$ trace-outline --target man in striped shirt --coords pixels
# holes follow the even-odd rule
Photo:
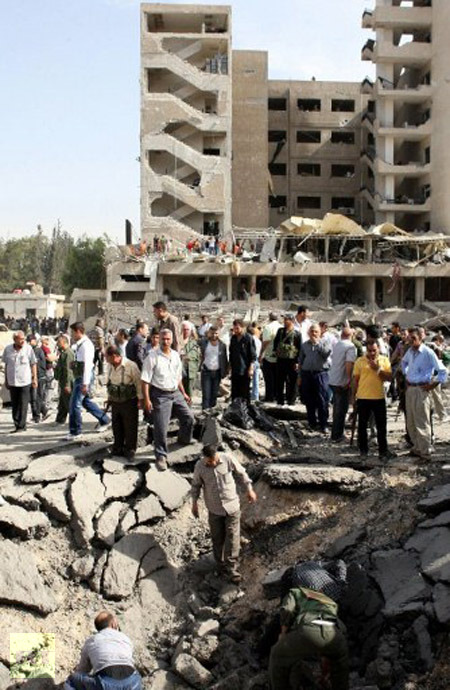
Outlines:
[[[238,561],[240,549],[240,503],[233,474],[236,474],[247,490],[247,495],[249,502],[253,503],[258,499],[252,487],[252,482],[244,468],[238,461],[229,454],[223,453],[219,454],[215,445],[208,445],[203,448],[203,458],[196,463],[192,485],[192,512],[195,517],[199,516],[198,498],[203,487],[204,498],[209,515],[209,523],[213,548],[213,552],[219,571],[225,573],[232,583],[239,584],[241,577],[238,567]]]

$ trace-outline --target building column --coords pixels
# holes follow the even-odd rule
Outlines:
[[[228,301],[232,301],[233,297],[233,279],[232,275],[228,275],[227,278],[227,299]]]
[[[256,275],[251,275],[250,278],[250,287],[249,291],[251,295],[255,295],[257,292],[257,279]]]
[[[323,302],[324,307],[328,307],[330,304],[331,297],[330,280],[330,276],[319,276],[320,285],[320,289],[321,295]]]
[[[375,277],[369,276],[365,278],[365,299],[370,309],[371,308],[375,308],[376,304],[376,281]]]
[[[284,297],[284,283],[283,276],[281,275],[277,275],[276,278],[276,290],[277,300],[279,301],[283,301]]]
[[[425,300],[425,278],[421,277],[415,279],[415,306],[420,307]]]

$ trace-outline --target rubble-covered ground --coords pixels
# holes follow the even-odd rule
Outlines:
[[[200,442],[180,449],[173,440],[169,471],[160,474],[154,469],[152,447],[142,445],[132,462],[107,457],[108,433],[95,434],[91,418],[85,418],[83,442],[69,443],[62,440],[66,431],[48,421],[13,435],[9,408],[0,411],[0,493],[7,502],[0,507],[0,604],[2,631],[0,638],[0,690],[18,687],[10,677],[9,632],[43,632],[56,634],[56,680],[28,680],[20,687],[39,690],[58,686],[75,665],[84,639],[92,632],[94,615],[103,607],[116,611],[122,628],[135,642],[137,663],[146,689],[165,690],[204,688],[243,690],[268,688],[266,670],[271,639],[270,624],[278,603],[278,580],[285,567],[300,560],[342,557],[349,564],[349,590],[341,612],[348,627],[352,661],[352,689],[448,690],[450,603],[450,475],[447,463],[450,435],[448,424],[436,424],[436,452],[431,465],[419,465],[404,447],[402,421],[393,405],[389,410],[390,447],[398,453],[397,459],[381,465],[375,449],[363,466],[355,449],[306,430],[303,406],[292,408],[267,407],[274,429],[245,431],[221,423],[223,439],[252,474],[259,499],[256,505],[242,504],[243,538],[241,588],[227,584],[215,577],[204,507],[199,521],[191,516],[189,498],[190,478],[201,448]]]

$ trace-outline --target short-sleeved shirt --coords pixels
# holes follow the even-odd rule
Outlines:
[[[332,361],[329,373],[329,384],[334,386],[343,387],[348,386],[349,380],[346,370],[346,364],[355,362],[357,354],[356,348],[349,338],[336,342],[332,351]]]
[[[168,392],[173,392],[178,388],[182,375],[182,365],[179,353],[172,349],[169,355],[164,354],[160,348],[150,351],[144,362],[141,375],[142,381],[150,384],[155,387]]]
[[[356,395],[357,399],[382,399],[385,397],[384,388],[384,384],[376,370],[372,369],[366,356],[357,358],[353,373],[355,377],[359,377],[359,383]],[[391,365],[388,357],[384,355],[378,355],[378,366],[383,373],[391,374]]]
[[[113,666],[128,666],[134,668],[133,653],[133,646],[128,636],[123,633],[112,628],[106,628],[88,638],[83,647],[81,653],[80,661],[77,667],[77,671],[81,673],[87,673],[91,670],[93,674],[99,673],[103,669]]]
[[[32,347],[26,343],[21,348],[16,349],[14,344],[7,345],[3,352],[2,359],[5,364],[5,377],[9,386],[16,387],[22,387],[31,385],[32,379],[31,367],[36,364],[36,357]]]

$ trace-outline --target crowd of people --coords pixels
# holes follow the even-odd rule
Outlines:
[[[68,319],[64,317],[46,317],[38,318],[37,316],[27,317],[16,317],[9,315],[0,318],[0,323],[3,323],[9,330],[22,330],[27,335],[31,333],[39,335],[56,335],[62,332],[66,332],[68,325]]]
[[[5,381],[10,393],[15,431],[25,430],[30,412],[35,424],[50,417],[53,381],[57,381],[59,394],[55,423],[69,426],[68,441],[79,439],[83,430],[82,408],[96,419],[100,431],[112,424],[113,440],[111,455],[132,458],[137,450],[140,409],[151,431],[157,470],[168,470],[168,427],[172,416],[179,420],[178,442],[182,447],[192,442],[194,419],[191,400],[199,393],[202,410],[209,413],[222,395],[249,405],[259,402],[262,390],[265,405],[305,405],[309,430],[339,445],[349,440],[347,429],[350,416],[352,437],[356,430],[361,461],[369,454],[369,433],[376,435],[379,457],[384,463],[396,457],[387,442],[387,401],[397,403],[405,423],[405,439],[410,455],[429,463],[433,451],[434,421],[447,419],[441,390],[447,381],[450,352],[443,334],[430,335],[420,326],[405,329],[395,322],[387,329],[372,324],[363,330],[346,324],[331,330],[326,322],[313,322],[306,306],[299,306],[296,313],[270,313],[267,322],[246,324],[241,318],[234,319],[230,328],[222,316],[212,320],[206,313],[196,325],[186,313],[181,321],[169,311],[167,304],[159,301],[153,305],[154,325],[138,320],[132,330],[107,331],[101,318],[87,334],[83,322],[71,323],[69,333],[62,331],[54,339],[43,333],[14,331],[12,343],[4,348]],[[339,619],[336,592],[324,586],[331,576],[314,565],[295,571],[297,578],[282,600],[280,612],[281,634],[270,655],[269,673],[273,690],[283,690],[302,650],[326,660],[333,690],[348,689],[348,654],[344,629]],[[258,499],[246,470],[231,454],[210,443],[196,464],[192,484],[192,514],[199,517],[199,499],[204,496],[217,571],[234,584],[239,584],[240,502],[234,478],[241,482],[251,503]],[[121,687],[139,690],[142,684],[133,662],[131,641],[119,632],[115,616],[101,611],[95,622],[98,633],[86,642],[77,671],[65,683],[68,690],[96,686],[97,677],[121,681]],[[106,384],[106,404],[103,408],[92,399],[95,378]]]

